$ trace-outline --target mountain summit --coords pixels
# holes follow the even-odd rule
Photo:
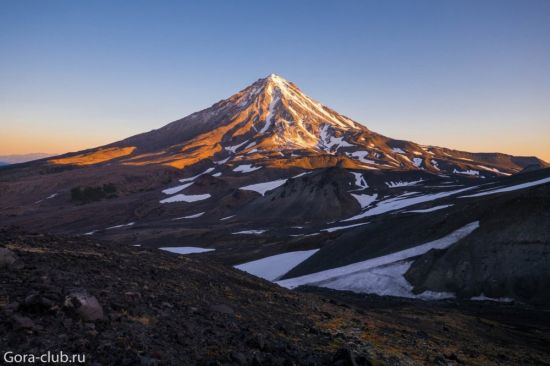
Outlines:
[[[245,162],[270,167],[296,167],[308,169],[340,165],[347,168],[381,170],[423,170],[437,174],[454,174],[477,177],[512,174],[532,165],[545,166],[539,159],[528,157],[516,157],[504,154],[470,153],[430,146],[423,146],[412,142],[392,139],[371,131],[364,126],[325,106],[306,95],[293,83],[275,74],[270,74],[230,97],[215,104],[208,108],[171,123],[159,129],[134,136],[106,146],[78,153],[70,154],[48,161],[56,165],[93,165],[115,161],[120,164],[136,166],[159,164],[182,169],[203,162],[234,165]]]

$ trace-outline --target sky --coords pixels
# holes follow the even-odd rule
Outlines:
[[[250,1],[167,1],[1,0],[0,8],[0,154],[60,153],[98,146],[162,126],[226,98],[260,78],[274,72],[295,83],[309,96],[378,132],[390,137],[476,152],[502,152],[519,155],[536,155],[550,162],[550,0],[529,0],[339,1],[304,0]]]

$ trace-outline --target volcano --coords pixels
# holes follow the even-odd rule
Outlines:
[[[439,296],[450,293],[465,297],[485,296],[521,298],[525,302],[550,303],[550,294],[541,290],[519,291],[526,279],[548,278],[548,216],[550,172],[547,163],[535,157],[521,157],[498,153],[471,153],[388,138],[306,96],[296,85],[273,73],[208,108],[154,130],[97,148],[0,168],[0,222],[55,234],[86,236],[121,243],[204,255],[289,287],[307,284],[364,292],[414,297]],[[501,251],[501,259],[488,261],[485,253]],[[527,240],[537,244],[527,251],[522,246]],[[503,237],[501,224],[512,226]],[[516,271],[508,275],[503,263]],[[452,265],[452,277],[444,271]],[[268,265],[269,275],[261,272]],[[482,254],[471,256],[474,249]],[[469,267],[460,267],[467,260]]]
[[[308,97],[294,84],[275,74],[257,81],[236,94],[205,109],[153,131],[137,135],[115,143],[92,150],[50,159],[49,164],[87,166],[114,161],[118,164],[140,166],[157,164],[183,169],[208,161],[217,164],[237,165],[247,163],[259,166],[281,168],[297,167],[305,169],[321,168],[339,165],[348,168],[382,170],[422,170],[437,174],[450,174],[483,177],[512,174],[532,165],[545,167],[545,163],[534,157],[517,157],[504,154],[470,153],[431,146],[423,146],[413,142],[391,139],[371,131],[364,126]]]

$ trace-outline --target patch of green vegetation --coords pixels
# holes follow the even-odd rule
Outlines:
[[[117,197],[117,189],[115,185],[111,183],[110,183],[95,187],[82,187],[78,186],[71,189],[71,199],[72,201],[80,204],[84,204],[92,202],[99,201],[103,199],[108,199]]]

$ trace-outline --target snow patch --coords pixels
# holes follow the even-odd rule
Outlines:
[[[195,182],[192,182],[188,183],[170,188],[164,190],[161,192],[167,195],[171,195],[177,193],[186,188],[192,185]]]
[[[330,134],[329,130],[331,129],[330,125],[324,124],[320,131],[320,138],[319,147],[328,152],[332,151],[333,147],[336,152],[340,147],[351,147],[355,145],[353,145],[345,141],[343,137],[335,137]]]
[[[263,196],[266,192],[274,189],[284,184],[287,180],[288,179],[281,179],[277,180],[254,184],[238,188],[244,190],[249,190],[254,191],[259,193]]]
[[[205,171],[195,176],[187,178],[180,179],[179,182],[183,183],[187,182],[192,181],[201,176],[202,175],[207,174],[213,171],[215,169],[212,167],[205,170]]]
[[[261,166],[257,167],[253,167],[252,164],[242,164],[244,165],[240,165],[233,169],[234,172],[239,172],[246,173],[261,169],[262,168]]]
[[[299,174],[292,177],[293,178],[297,178],[308,174],[311,172],[303,172]]]
[[[438,292],[426,291],[420,294],[416,295],[412,292],[413,286],[405,279],[404,275],[408,270],[412,262],[408,261],[401,261],[372,268],[342,278],[338,278],[321,283],[319,286],[334,289],[352,291],[358,293],[367,293],[376,294],[382,296],[396,296],[408,298],[418,298],[426,300],[439,300],[443,299],[454,298],[454,294],[446,292]]]
[[[498,193],[509,192],[522,189],[539,185],[547,183],[550,183],[550,177],[530,182],[515,185],[491,190],[479,193],[458,197],[460,198],[479,197]]]
[[[265,124],[261,130],[259,132],[260,134],[264,134],[269,128],[272,122],[273,110],[276,104],[279,100],[279,96],[275,96],[277,97],[272,97],[269,107],[267,116],[266,117]]]
[[[372,195],[364,194],[352,194],[354,193],[350,194],[357,200],[361,207],[361,209],[365,208],[372,204],[374,202],[375,202],[378,196],[376,193]]]
[[[351,225],[334,227],[325,229],[323,229],[320,231],[332,232],[346,229],[358,226],[360,226],[368,224],[368,222],[364,223],[354,224]]]
[[[385,200],[379,202],[376,206],[348,219],[342,221],[354,221],[366,217],[380,214],[400,209],[420,203],[431,201],[453,195],[476,188],[476,186],[466,188],[450,191],[436,193],[424,195],[409,197],[412,194],[416,194],[416,192],[409,192],[403,195]]]
[[[35,204],[37,204],[45,200],[51,199],[57,196],[60,193],[54,193],[45,198],[41,200],[35,202]]]
[[[307,259],[317,252],[320,249],[315,249],[313,250],[288,252],[267,257],[235,266],[236,268],[267,280],[272,281],[276,280]]]
[[[392,182],[386,182],[386,185],[390,188],[403,187],[408,186],[412,186],[417,184],[423,181],[423,179],[420,179],[416,181],[399,181],[395,182],[391,181]]]
[[[412,262],[412,258],[422,255],[433,249],[445,249],[462,239],[479,227],[479,222],[475,221],[462,227],[439,239],[386,255],[344,266],[276,282],[281,286],[292,289],[306,284],[342,290],[349,290],[362,293],[376,293],[382,295],[391,295],[409,297],[442,298],[454,296],[448,293],[441,293],[425,292],[419,295],[413,295],[411,286],[402,275],[408,270]]]
[[[259,235],[267,231],[268,230],[259,229],[257,230],[244,230],[237,232],[231,233],[234,234],[246,234]]]
[[[376,164],[374,160],[368,159],[365,158],[368,156],[369,152],[365,151],[356,151],[347,155],[358,160],[363,163],[372,164]]]
[[[216,249],[212,249],[197,247],[161,247],[158,249],[165,251],[178,254],[188,254],[201,253],[213,251]]]
[[[512,174],[502,172],[495,168],[492,168],[481,165],[478,165],[478,167],[484,170],[493,172],[499,174],[507,176],[509,176]]]
[[[177,195],[161,200],[160,203],[164,203],[183,202],[194,202],[204,200],[209,198],[212,196],[209,194],[193,195],[177,194]]]
[[[479,296],[471,297],[470,300],[477,301],[484,301],[503,302],[512,302],[515,300],[514,299],[506,297],[498,298],[493,298],[485,296],[482,292]]]
[[[413,213],[427,213],[443,209],[453,206],[453,204],[449,204],[445,205],[442,205],[431,207],[432,208],[413,210],[406,211],[404,212]]]
[[[136,223],[134,222],[130,222],[130,223],[118,225],[109,227],[104,230],[107,230],[116,229],[124,227],[132,226]]]
[[[471,170],[471,169],[461,171],[455,168],[453,171],[454,174],[458,174],[474,176],[479,176],[479,171],[475,170]]]
[[[228,161],[229,161],[230,157],[226,157],[228,158],[222,160],[216,161],[214,163],[219,165],[223,165],[224,164]]]
[[[200,213],[199,213],[187,216],[179,217],[171,219],[173,220],[190,219],[201,217],[206,212],[202,212]]]
[[[362,174],[362,173],[353,172],[349,172],[354,176],[355,180],[355,185],[361,188],[361,189],[365,189],[369,187],[367,183]]]
[[[245,141],[241,143],[236,145],[224,147],[226,148],[224,149],[232,153],[236,153],[236,150],[240,148],[242,146],[248,142],[248,140]]]

